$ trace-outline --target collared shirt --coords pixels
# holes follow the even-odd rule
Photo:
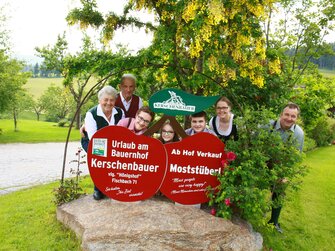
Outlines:
[[[299,125],[294,124],[287,130],[285,130],[281,128],[280,119],[278,119],[274,128],[275,130],[279,132],[283,141],[287,140],[291,132],[292,134],[293,132],[293,137],[297,140],[298,148],[300,151],[301,153],[303,149],[304,139],[304,133],[302,129]],[[270,122],[272,126],[274,125],[274,121],[272,121]]]
[[[89,140],[90,139],[91,139],[94,134],[97,130],[97,123],[94,118],[91,112],[87,112],[86,114],[85,121],[85,129],[87,132]],[[110,125],[115,125],[115,121],[114,116],[117,112],[118,111],[114,108],[113,107],[112,114],[110,121],[107,118],[103,112],[100,104],[98,104],[97,109],[97,116],[103,117],[108,123]],[[122,118],[125,118],[125,115],[121,108],[122,114]]]
[[[185,130],[185,133],[190,136],[195,134],[197,133],[193,130],[195,129],[189,128]],[[217,135],[211,130],[207,128],[206,128],[201,132],[204,132],[212,134],[215,136]]]
[[[127,112],[129,110],[132,99],[132,98],[128,101],[123,97],[122,92],[118,93],[120,94],[120,97],[123,104]],[[139,107],[137,108],[141,108],[143,105],[142,99],[139,97]]]

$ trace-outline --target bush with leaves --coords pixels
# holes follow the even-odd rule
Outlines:
[[[269,121],[275,118],[271,112],[264,110],[255,111],[245,110],[243,118],[235,118],[238,127],[239,141],[228,141],[226,145],[227,158],[228,162],[223,164],[225,170],[218,177],[220,184],[217,188],[216,192],[209,192],[210,202],[210,206],[216,207],[216,215],[220,217],[229,218],[235,215],[248,220],[264,221],[264,215],[271,207],[273,203],[270,198],[271,192],[280,192],[285,190],[288,186],[294,189],[298,188],[306,169],[301,163],[303,156],[296,147],[294,140],[283,141],[278,133],[272,130]],[[228,157],[234,153],[236,158]],[[286,183],[280,182],[284,179],[288,179]],[[282,196],[279,200],[283,200]]]
[[[309,136],[314,139],[318,147],[319,146],[325,146],[331,144],[332,141],[335,140],[335,120],[324,115],[317,120],[316,123],[315,127],[309,132]]]

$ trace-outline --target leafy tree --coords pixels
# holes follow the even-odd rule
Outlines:
[[[250,79],[250,84],[261,87],[265,84],[263,74],[269,66],[276,75],[279,71],[278,66],[279,62],[276,57],[266,59],[266,53],[264,45],[265,41],[259,21],[266,16],[268,8],[272,5],[272,1],[235,1],[223,2],[218,0],[208,1],[195,0],[191,1],[151,1],[146,1],[129,1],[125,7],[123,15],[119,16],[112,12],[104,16],[96,10],[96,1],[81,1],[83,8],[76,8],[69,13],[67,19],[70,24],[79,23],[81,27],[85,28],[89,25],[96,27],[102,27],[103,41],[107,42],[113,38],[115,30],[129,26],[144,28],[154,33],[154,39],[149,49],[141,52],[138,56],[142,64],[155,65],[160,70],[145,70],[145,77],[167,87],[171,86],[178,87],[189,92],[200,95],[206,95],[219,92],[219,87],[225,87],[230,80],[234,81],[238,78]],[[138,19],[131,16],[131,11],[149,10],[154,14],[158,24],[145,23]]]
[[[40,120],[40,116],[45,109],[44,105],[40,97],[37,101],[35,100],[33,100],[33,102],[32,107],[36,115],[37,122],[38,121]]]
[[[14,94],[13,98],[10,103],[10,106],[9,110],[12,115],[14,123],[14,130],[17,131],[18,131],[18,124],[19,114],[23,111],[27,111],[32,109],[34,101],[32,95],[27,92],[26,90],[22,89],[20,90],[19,90]]]
[[[55,86],[56,85],[52,85],[48,87],[48,88],[42,95],[39,100],[39,101],[44,108],[46,115],[48,121],[52,121],[57,122],[62,119],[66,119],[67,117],[74,108],[74,103],[69,89],[64,87],[63,88]]]
[[[5,52],[0,50],[0,98],[1,96],[0,103],[0,112],[3,112],[10,108],[11,104],[15,103],[16,97],[16,93],[23,91],[22,86],[26,83],[30,73],[25,73],[21,72],[23,67],[22,63],[14,59],[10,59],[8,55],[5,54]]]
[[[63,84],[67,87],[71,94],[76,105],[76,109],[80,109],[80,105],[85,104],[88,100],[83,101],[87,89],[90,82],[96,81],[97,82],[103,79],[113,68],[110,64],[110,60],[114,57],[109,51],[99,51],[95,49],[89,38],[86,36],[83,41],[83,46],[80,52],[78,52],[74,55],[69,54],[67,51],[67,44],[65,36],[58,36],[56,44],[52,47],[48,46],[41,48],[36,48],[37,51],[44,60],[44,66],[49,70],[55,70],[60,72],[64,78]],[[76,118],[76,127],[79,128],[81,120],[79,111]],[[105,84],[107,80],[103,80],[101,84]],[[91,93],[92,96],[96,91]]]

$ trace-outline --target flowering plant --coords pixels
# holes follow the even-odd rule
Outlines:
[[[245,219],[249,219],[265,221],[264,214],[272,207],[271,192],[279,192],[286,189],[287,187],[298,188],[301,176],[305,174],[305,167],[301,165],[302,157],[292,141],[283,142],[279,134],[271,131],[268,126],[259,126],[262,125],[268,125],[271,115],[268,111],[261,111],[246,111],[243,118],[233,119],[238,126],[239,141],[227,141],[224,155],[224,159],[221,163],[224,168],[222,173],[218,174],[219,186],[209,192],[210,206],[216,207],[216,215],[225,218],[231,218],[234,214]],[[284,179],[290,181],[285,183],[281,182]],[[279,200],[284,200],[282,196]]]

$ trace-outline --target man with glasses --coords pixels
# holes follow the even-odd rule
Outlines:
[[[122,119],[119,121],[117,125],[120,126],[128,128],[129,130],[133,132],[137,135],[140,135],[144,133],[147,129],[151,121],[152,122],[153,121],[155,114],[154,112],[150,110],[148,106],[142,106],[136,113],[135,118],[128,118]]]

